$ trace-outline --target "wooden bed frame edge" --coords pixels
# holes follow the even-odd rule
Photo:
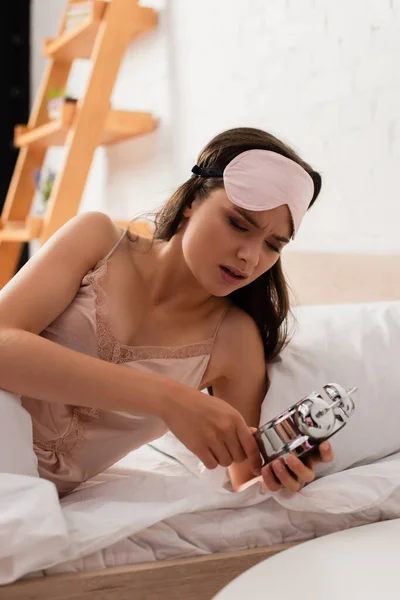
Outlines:
[[[111,568],[75,573],[67,573],[21,580],[9,585],[0,586],[0,600],[101,600],[168,600],[209,600],[228,583],[240,574],[260,562],[301,542],[293,542],[252,549],[246,549],[232,552],[211,554],[180,559],[146,563],[125,567]]]

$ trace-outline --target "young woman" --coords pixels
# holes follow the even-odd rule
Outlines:
[[[82,482],[109,467],[127,453],[171,430],[210,470],[219,465],[228,467],[234,491],[260,473],[261,460],[252,433],[259,424],[260,408],[267,389],[266,363],[281,351],[287,337],[288,294],[279,259],[281,252],[298,230],[302,217],[318,196],[322,178],[292,150],[266,131],[239,127],[219,134],[203,149],[189,179],[181,185],[157,215],[153,241],[118,229],[104,213],[85,213],[71,220],[42,247],[0,293],[0,388],[21,395],[23,405],[32,417],[34,446],[40,475],[54,482],[61,496],[71,491]],[[320,457],[307,467],[294,456],[262,470],[266,487],[274,491],[282,485],[295,492],[314,478],[314,464],[334,458],[328,442],[320,446]],[[214,395],[201,393],[207,387]]]

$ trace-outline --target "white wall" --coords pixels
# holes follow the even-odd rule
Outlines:
[[[399,188],[397,174],[400,161],[400,0],[223,0],[147,0],[146,4],[160,8],[160,24],[157,30],[131,46],[122,65],[113,96],[114,107],[153,111],[162,120],[159,130],[146,138],[125,142],[105,151],[106,160],[100,165],[99,178],[106,177],[106,183],[85,192],[85,206],[96,206],[116,217],[129,217],[158,206],[181,181],[187,178],[200,150],[212,136],[229,127],[252,126],[266,129],[292,144],[323,176],[323,191],[316,205],[309,214],[292,249],[400,253],[400,237],[397,232],[400,218]],[[41,31],[57,5],[64,6],[62,0],[36,0],[33,4],[33,24],[40,22]],[[78,68],[75,85],[82,85],[83,77]]]
[[[67,0],[32,0],[31,9],[31,96],[32,102],[37,91],[45,68],[46,60],[42,55],[43,39],[56,36],[64,7]],[[99,210],[107,212],[106,197],[106,190],[108,175],[107,157],[103,147],[96,150],[85,188],[81,203],[81,210]],[[82,95],[89,66],[89,61],[75,61],[72,69],[68,88],[73,94]],[[62,148],[51,148],[47,154],[44,166],[44,170],[50,169],[58,171],[66,154]],[[32,244],[32,250],[38,245]]]
[[[31,0],[31,25],[30,29],[31,39],[31,52],[30,63],[31,77],[31,96],[33,97],[37,90],[41,79],[43,70],[45,66],[45,60],[42,56],[43,39],[50,38],[55,36],[58,28],[65,2],[62,0]]]

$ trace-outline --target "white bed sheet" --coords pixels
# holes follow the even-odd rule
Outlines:
[[[400,517],[400,454],[396,454],[373,464],[352,469],[319,479],[296,495],[285,491],[262,494],[260,482],[237,494],[220,487],[222,472],[206,471],[197,477],[174,459],[164,455],[149,445],[134,452],[96,480],[95,485],[86,486],[63,501],[62,511],[67,524],[69,544],[59,555],[58,563],[41,570],[40,574],[53,574],[128,565],[264,546],[278,543],[304,540],[341,530],[382,520]]]

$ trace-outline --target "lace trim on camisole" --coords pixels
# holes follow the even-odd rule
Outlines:
[[[97,353],[98,357],[108,362],[122,364],[127,362],[150,359],[176,359],[210,355],[216,337],[224,317],[229,308],[223,311],[213,337],[207,340],[181,346],[132,346],[121,344],[116,337],[112,329],[107,295],[101,283],[107,272],[108,259],[119,244],[126,232],[124,232],[118,243],[107,256],[98,263],[94,269],[85,276],[82,283],[92,285],[95,293],[96,311],[97,345]],[[100,409],[87,407],[73,406],[71,421],[67,431],[61,438],[45,441],[35,440],[35,445],[45,450],[65,455],[75,449],[81,448],[86,442],[87,437],[85,433],[87,422],[99,418]]]
[[[72,410],[72,417],[68,429],[62,437],[44,441],[34,439],[34,446],[46,451],[53,452],[57,454],[68,454],[75,450],[82,448],[86,443],[87,439],[86,430],[86,424],[92,420],[99,418],[100,413],[100,409],[95,408],[74,406]]]
[[[213,337],[209,339],[195,343],[178,346],[131,346],[120,343],[114,333],[110,323],[110,315],[107,295],[101,284],[107,272],[107,260],[99,264],[97,268],[86,276],[95,291],[96,304],[97,337],[98,357],[109,362],[120,364],[133,361],[151,359],[173,359],[194,357],[211,354],[212,348],[219,326]],[[226,312],[224,310],[221,321]]]

